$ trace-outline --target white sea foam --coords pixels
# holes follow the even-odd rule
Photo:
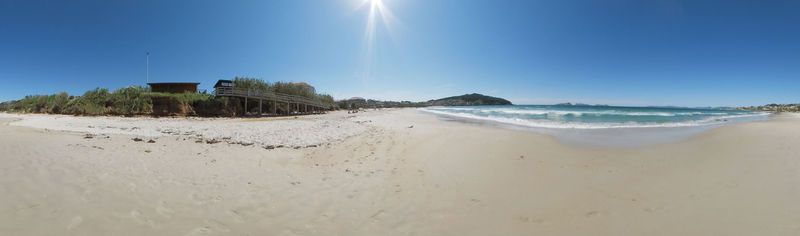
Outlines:
[[[708,115],[726,115],[729,113],[715,112],[654,112],[650,111],[636,112],[612,110],[604,111],[596,111],[592,110],[582,111],[556,110],[524,109],[500,108],[487,108],[483,109],[475,108],[451,108],[429,108],[426,110],[432,110],[451,113],[454,112],[481,113],[502,113],[518,115],[536,115],[559,116],[581,116],[604,115],[636,116],[662,116],[666,117],[681,116]]]
[[[565,129],[600,129],[623,128],[655,128],[678,127],[689,127],[713,125],[718,125],[732,122],[743,119],[757,119],[769,115],[765,113],[738,114],[732,115],[722,112],[677,112],[673,113],[663,112],[632,112],[610,111],[565,111],[543,110],[504,109],[450,108],[420,108],[421,111],[442,115],[467,119],[495,122],[520,126],[536,128]],[[561,121],[557,119],[526,119],[496,115],[479,115],[472,113],[476,111],[481,114],[491,113],[493,111],[509,114],[544,115],[549,115],[561,116],[569,114],[576,116],[581,116],[587,114],[605,114],[635,116],[679,116],[702,115],[710,115],[701,119],[684,121],[666,122],[635,122],[631,121],[619,122],[571,122]]]

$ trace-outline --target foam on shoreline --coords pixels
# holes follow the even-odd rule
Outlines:
[[[656,123],[654,122],[622,122],[618,123],[606,122],[586,123],[588,122],[567,122],[551,120],[538,120],[514,118],[497,116],[482,116],[465,113],[449,112],[423,108],[419,110],[434,114],[458,118],[487,121],[533,128],[564,129],[610,129],[633,128],[668,128],[685,127],[708,126],[719,125],[736,122],[762,120],[766,119],[770,115],[766,113],[759,113],[736,115],[721,115],[721,113],[715,115],[720,115],[705,118],[698,120]],[[560,115],[579,114],[574,112],[540,111],[503,111],[509,113],[534,113],[543,115],[554,114]],[[639,116],[643,116],[647,115],[654,116],[674,116],[674,114],[656,113],[629,113],[626,115]],[[602,113],[606,115],[612,113]]]

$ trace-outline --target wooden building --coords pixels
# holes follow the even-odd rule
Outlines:
[[[159,83],[147,83],[150,87],[152,92],[163,93],[197,93],[197,90],[199,83],[193,82],[161,82]]]
[[[178,102],[174,97],[166,96],[156,96],[152,98],[152,104],[153,114],[157,116],[164,116],[184,114],[188,114],[191,108],[182,103]],[[181,94],[184,93],[197,93],[197,90],[199,83],[191,82],[161,82],[157,83],[148,83],[152,92],[157,93]]]
[[[234,87],[233,81],[229,80],[218,80],[218,81],[213,87],[214,89],[221,88],[230,88]]]

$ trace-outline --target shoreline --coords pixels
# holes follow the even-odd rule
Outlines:
[[[290,139],[303,140],[307,138],[299,135],[296,127],[262,135],[254,135],[252,129],[244,126],[262,122],[271,122],[282,123],[266,127],[270,129],[285,124],[297,123],[291,121],[314,121],[334,117],[338,118],[347,117],[353,118],[358,116],[342,111],[337,111],[313,116],[297,116],[250,118],[202,117],[133,117],[111,116],[75,116],[69,115],[0,113],[0,118],[19,119],[11,125],[35,128],[94,134],[124,134],[147,138],[157,138],[175,135],[201,142],[228,142],[247,146],[255,145],[271,149],[275,147],[302,148],[310,146],[326,145],[363,132],[363,127],[348,126],[343,129],[339,122],[336,129],[326,131],[335,135],[307,142],[291,142]],[[437,113],[417,108],[391,108],[384,110],[366,110],[366,112],[376,112],[400,110],[409,110],[436,117],[441,121],[483,126],[493,128],[529,132],[553,137],[566,145],[579,148],[637,148],[661,144],[676,143],[719,128],[745,123],[767,121],[776,117],[791,114],[768,114],[764,119],[740,120],[723,123],[685,127],[645,127],[586,129],[558,129],[522,126],[489,120],[473,119],[446,114]],[[287,134],[291,135],[288,139],[260,141],[258,137],[264,137]],[[233,130],[216,129],[209,132],[209,127],[223,126]],[[208,123],[202,129],[191,128],[197,124]],[[324,128],[332,128],[331,124],[324,124]],[[348,129],[352,132],[334,132]],[[100,123],[106,125],[90,125],[94,123]],[[150,127],[143,129],[140,125]],[[58,125],[65,122],[69,124]]]
[[[531,234],[554,235],[792,235],[800,232],[800,205],[794,203],[800,196],[796,178],[800,163],[795,154],[800,153],[800,115],[776,116],[767,121],[736,124],[715,129],[678,142],[650,145],[631,149],[575,147],[543,134],[446,121],[411,109],[398,109],[339,115],[330,114],[299,122],[330,122],[361,127],[361,132],[327,145],[302,149],[284,148],[268,150],[261,147],[224,143],[196,143],[176,134],[160,137],[153,143],[131,141],[138,135],[112,134],[85,138],[83,134],[0,124],[0,148],[6,152],[0,159],[5,164],[0,174],[0,198],[4,211],[0,212],[0,234],[17,235],[137,235],[148,234],[197,235],[201,234],[340,235],[512,235]],[[247,126],[268,126],[276,121],[252,121]]]
[[[704,133],[723,127],[753,122],[767,121],[781,114],[765,114],[763,118],[759,117],[749,117],[753,119],[735,120],[718,124],[707,124],[685,127],[681,126],[673,127],[669,126],[657,127],[628,127],[594,128],[589,129],[581,128],[557,128],[535,127],[513,124],[487,119],[477,119],[442,113],[433,112],[426,110],[420,110],[420,112],[439,117],[445,121],[484,126],[496,128],[531,132],[551,136],[566,144],[574,147],[605,148],[638,148],[653,145],[679,142]]]

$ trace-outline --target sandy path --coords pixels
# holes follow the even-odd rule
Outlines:
[[[0,126],[0,169],[0,234],[11,235],[407,235],[798,235],[800,230],[800,146],[800,117],[784,116],[767,121],[723,127],[679,143],[631,149],[586,149],[564,146],[548,136],[437,120],[432,116],[409,110],[361,113],[348,121],[357,124],[364,132],[332,144],[313,148],[268,150],[254,146],[196,143],[178,136],[159,137],[154,144],[130,141],[132,136],[115,134],[85,140],[82,133],[59,132],[4,125]]]

